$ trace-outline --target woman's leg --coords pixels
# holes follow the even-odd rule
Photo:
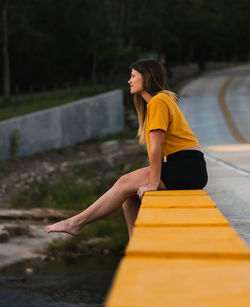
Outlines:
[[[141,202],[137,196],[131,196],[133,197],[129,197],[122,205],[126,221],[128,229],[129,236],[129,240],[132,237],[134,225],[136,219],[139,211]],[[166,188],[163,182],[161,181],[158,189],[161,190],[166,190]]]
[[[136,196],[136,194],[140,186],[148,184],[149,178],[149,167],[142,168],[122,176],[121,176],[113,186],[90,206],[82,212],[70,218],[54,224],[49,226],[44,226],[44,232],[64,232],[68,233],[72,235],[79,235],[81,232],[81,228],[85,225],[99,219],[111,214],[117,209],[130,197]]]
[[[135,197],[128,197],[122,205],[124,213],[125,218],[127,225],[129,235],[129,239],[131,239],[131,238],[133,231],[135,221],[137,217],[140,206],[140,201],[137,196],[133,196]]]

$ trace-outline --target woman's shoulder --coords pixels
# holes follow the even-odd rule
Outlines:
[[[148,106],[155,105],[155,104],[164,105],[168,105],[173,103],[174,102],[175,102],[172,96],[171,95],[171,94],[164,92],[160,92],[158,93],[152,97],[148,104]]]

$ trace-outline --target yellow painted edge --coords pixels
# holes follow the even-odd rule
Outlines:
[[[191,190],[163,190],[151,191],[147,191],[143,194],[146,196],[157,196],[166,195],[175,196],[173,195],[180,196],[187,196],[191,195],[196,196],[196,195],[198,196],[209,195],[202,189],[195,189]]]
[[[211,203],[212,204],[196,205],[145,205],[143,204],[139,207],[144,208],[186,208],[190,209],[193,208],[191,209],[198,208],[196,209],[203,208],[216,208],[216,205]]]
[[[137,222],[135,223],[135,227],[172,227],[221,227],[230,226],[229,222],[227,221],[223,222],[215,223],[205,223],[201,224],[197,223],[196,224],[192,223],[187,224],[183,223],[179,224],[164,224],[163,222],[161,223],[153,223]]]
[[[224,116],[228,126],[232,134],[237,141],[241,143],[249,143],[241,134],[236,126],[228,108],[226,104],[225,97],[225,93],[227,88],[232,81],[237,77],[243,73],[237,73],[233,75],[222,85],[222,86],[219,91],[218,97],[220,106],[222,110]]]
[[[203,259],[235,259],[250,260],[250,250],[249,253],[236,254],[230,253],[223,253],[209,252],[162,252],[156,251],[158,252],[138,251],[131,251],[128,249],[126,250],[125,251],[125,256],[130,258],[135,257],[143,258],[147,257],[160,258],[182,258]]]

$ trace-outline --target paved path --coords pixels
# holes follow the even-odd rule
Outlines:
[[[243,138],[248,142],[250,142],[250,65],[231,68],[209,73],[192,81],[183,88],[181,93],[180,106],[188,121],[192,129],[198,138],[206,157],[208,167],[209,181],[205,189],[231,224],[246,242],[250,245],[250,143],[243,144],[239,143],[232,133],[219,102],[219,92],[228,80],[234,75],[234,79],[227,85],[224,95],[225,102],[230,114],[233,123]]]

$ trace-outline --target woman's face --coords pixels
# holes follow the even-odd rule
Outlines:
[[[131,73],[131,77],[128,83],[130,86],[130,90],[131,94],[141,94],[143,90],[143,79],[142,74],[137,71],[133,69],[132,69]]]

